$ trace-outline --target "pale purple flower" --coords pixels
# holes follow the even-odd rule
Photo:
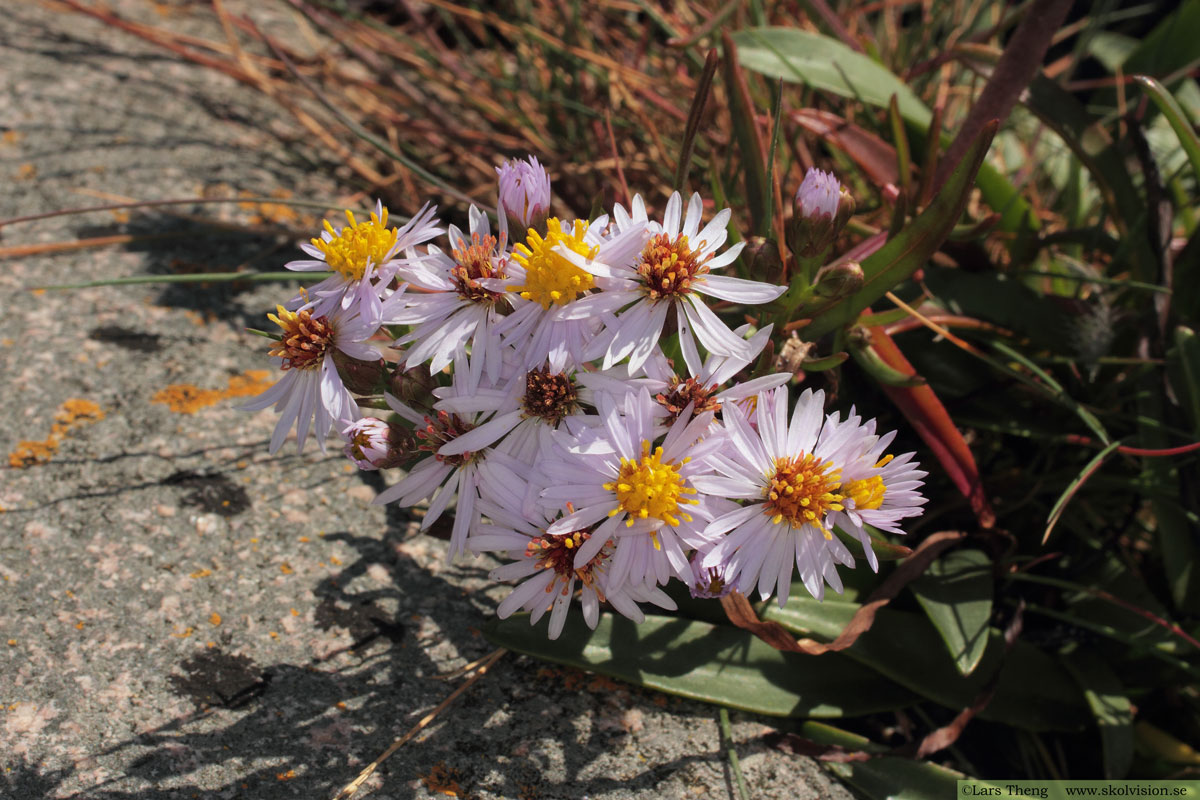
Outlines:
[[[411,506],[425,499],[431,499],[420,529],[425,531],[446,511],[451,501],[458,498],[448,555],[451,559],[464,551],[470,529],[479,522],[478,504],[480,485],[489,479],[488,464],[490,448],[444,454],[443,447],[476,429],[487,415],[475,412],[459,414],[440,411],[429,414],[422,413],[390,394],[384,396],[390,408],[415,426],[417,449],[427,454],[399,482],[380,493],[373,502],[378,505],[395,502],[402,506]],[[465,354],[460,353],[454,363],[454,380],[451,386],[436,390],[434,394],[443,398],[468,396],[474,392],[466,386],[467,369]]]
[[[842,511],[835,511],[830,519],[846,532],[855,535],[863,545],[871,568],[877,571],[879,563],[870,545],[870,535],[863,527],[869,525],[892,534],[904,534],[898,523],[906,518],[920,515],[927,500],[918,491],[927,475],[913,459],[915,453],[911,452],[894,457],[884,453],[897,434],[893,431],[880,436],[874,434],[876,421],[872,419],[863,426],[861,442],[862,452],[849,459],[841,474],[842,483],[838,490],[844,497]],[[839,425],[858,425],[858,420],[852,410],[850,419]]]
[[[429,360],[431,373],[441,372],[460,352],[469,349],[469,385],[476,386],[485,369],[491,382],[498,380],[502,362],[500,338],[494,331],[504,312],[512,305],[516,295],[505,291],[508,276],[504,237],[492,237],[487,216],[471,205],[469,212],[469,237],[453,224],[449,227],[450,253],[431,245],[425,257],[409,257],[397,270],[397,276],[419,290],[408,294],[403,308],[382,320],[386,324],[414,325],[414,329],[396,342],[396,346],[411,345],[404,364],[408,370]]]
[[[631,372],[639,369],[657,345],[670,311],[674,309],[680,344],[689,372],[694,375],[703,367],[698,347],[724,357],[747,357],[751,346],[731,331],[701,299],[701,294],[742,304],[768,303],[783,294],[785,287],[711,273],[733,262],[745,243],[739,243],[718,254],[726,239],[730,209],[722,210],[701,229],[703,202],[698,194],[693,194],[684,213],[681,196],[675,192],[669,199],[662,223],[648,223],[641,195],[634,197],[631,214],[619,205],[614,209],[614,230],[621,235],[626,229],[645,224],[649,236],[639,254],[627,265],[606,260],[601,252],[593,256],[564,251],[565,258],[593,275],[599,293],[581,299],[564,311],[571,318],[604,318],[606,330],[586,353],[590,359],[602,355],[605,370],[628,357]]]
[[[600,603],[607,601],[621,613],[637,622],[645,620],[638,602],[650,602],[669,610],[677,608],[668,596],[654,585],[613,585],[608,573],[616,542],[608,538],[585,563],[577,563],[577,551],[595,535],[595,527],[548,534],[547,529],[559,515],[530,507],[523,500],[535,492],[518,473],[524,465],[501,458],[491,461],[497,479],[485,487],[478,507],[489,522],[479,524],[467,541],[472,552],[501,552],[514,561],[491,571],[490,576],[494,580],[521,581],[499,605],[496,613],[502,620],[521,608],[530,613],[530,624],[536,624],[546,612],[550,611],[549,638],[556,639],[562,631],[572,600],[578,592],[585,622],[594,629],[598,621]]]
[[[763,600],[776,592],[781,608],[787,601],[793,573],[797,570],[809,593],[822,600],[826,581],[839,594],[843,589],[835,564],[854,566],[852,554],[831,529],[831,515],[844,509],[840,474],[850,460],[862,453],[869,434],[858,424],[837,424],[835,414],[826,419],[823,411],[824,393],[806,390],[798,399],[789,424],[787,389],[782,387],[757,395],[756,412],[757,430],[752,428],[741,408],[732,402],[723,406],[723,421],[730,445],[710,460],[717,474],[698,476],[692,482],[702,492],[744,501],[742,506],[715,519],[704,532],[711,537],[724,536],[702,561],[705,567],[727,566],[727,579],[745,594],[756,585]]]
[[[327,220],[319,237],[299,246],[311,258],[292,261],[284,265],[287,269],[299,271],[333,271],[334,274],[306,290],[285,305],[291,309],[309,309],[317,316],[324,315],[339,307],[346,311],[354,308],[368,317],[377,313],[381,297],[386,295],[398,263],[394,259],[395,254],[429,240],[442,233],[435,216],[436,206],[426,205],[400,229],[388,228],[388,210],[377,200],[375,211],[366,222],[357,220],[351,211],[346,210],[348,225],[336,228]]]
[[[612,585],[664,584],[673,576],[686,580],[692,572],[685,553],[708,544],[714,538],[703,533],[716,508],[711,498],[698,496],[692,481],[710,471],[707,458],[723,445],[718,435],[701,439],[713,419],[710,411],[693,418],[689,409],[674,422],[659,445],[652,400],[644,389],[636,395],[625,396],[620,409],[608,394],[596,397],[601,422],[578,437],[556,431],[552,451],[543,454],[538,465],[544,489],[541,494],[541,505],[553,512],[571,503],[575,510],[550,526],[548,534],[595,528],[591,539],[580,548],[575,563],[586,564],[610,537],[617,542],[609,574]]]
[[[336,307],[327,315],[316,316],[309,310],[294,312],[278,306],[278,315],[268,315],[281,329],[281,339],[272,347],[271,354],[284,371],[283,377],[263,393],[239,408],[246,411],[258,411],[273,405],[280,416],[269,445],[270,453],[278,451],[294,424],[297,429],[298,451],[302,451],[310,429],[314,429],[318,445],[324,453],[326,439],[335,422],[352,421],[359,417],[358,406],[339,375],[332,355],[334,348],[359,360],[376,361],[380,351],[365,342],[379,329],[378,320],[365,317],[356,309],[349,311]],[[386,309],[402,300],[403,292],[397,292],[380,307]]]
[[[507,267],[510,279],[507,289],[517,295],[515,310],[495,326],[495,332],[502,335],[504,343],[518,351],[525,366],[532,368],[547,364],[556,371],[572,366],[581,366],[589,360],[583,352],[596,338],[602,322],[590,315],[574,313],[581,299],[597,286],[592,273],[574,263],[571,257],[622,265],[633,264],[645,241],[644,224],[632,225],[617,235],[603,236],[609,220],[604,215],[590,224],[582,220],[566,221],[549,218],[545,236],[532,230],[525,241],[516,243]]]

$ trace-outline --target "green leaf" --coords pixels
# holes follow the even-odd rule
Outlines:
[[[1174,131],[1187,155],[1197,179],[1200,180],[1200,140],[1182,108],[1172,95],[1155,79],[1145,76],[1135,76],[1134,78],[1147,92],[1152,100],[1162,112]]]
[[[553,662],[581,668],[668,693],[751,712],[783,717],[828,717],[855,716],[905,707],[915,699],[910,693],[846,658],[833,654],[816,657],[778,651],[743,629],[680,618],[649,615],[641,625],[615,614],[603,614],[594,632],[588,629],[579,616],[572,615],[558,640],[548,640],[546,619],[531,627],[527,613],[491,622],[484,631],[491,643]]]
[[[988,643],[988,628],[993,604],[993,586],[990,558],[980,550],[966,549],[953,552],[932,563],[926,573],[911,585],[912,590],[932,623],[941,636],[960,674],[969,675],[978,667]]]
[[[864,274],[864,284],[858,292],[838,303],[799,331],[806,340],[812,341],[824,334],[853,321],[868,306],[924,265],[945,240],[957,222],[996,129],[994,124],[986,127],[964,155],[930,205],[897,235],[860,263]]]
[[[866,761],[845,763],[824,762],[826,768],[871,800],[943,800],[957,796],[957,781],[965,779],[966,775],[932,763],[897,757],[883,756]],[[806,721],[799,729],[799,735],[819,744],[840,746],[848,750],[861,750],[880,753],[886,749],[860,736],[823,723]]]
[[[1174,346],[1167,353],[1168,376],[1194,432],[1200,436],[1200,339],[1191,328],[1179,325],[1174,332]]]
[[[905,120],[924,128],[928,127],[932,116],[929,110],[904,82],[882,65],[832,38],[790,27],[747,28],[733,34],[741,62],[745,67],[770,77],[808,84],[812,87],[887,109],[892,96],[896,95],[898,111]]]
[[[763,200],[768,190],[769,180],[766,169],[762,143],[755,120],[754,104],[738,58],[739,48],[729,36],[723,36],[725,54],[722,64],[725,85],[734,135],[742,158],[743,178],[745,182],[746,202],[751,220],[751,227],[755,230],[761,229],[766,212]]]
[[[1133,716],[1131,704],[1120,682],[1103,658],[1091,650],[1077,649],[1064,655],[1063,663],[1078,683],[1095,717],[1100,733],[1104,759],[1104,777],[1120,779],[1128,774],[1133,759],[1134,743],[1132,722]]]
[[[885,608],[878,610],[874,624],[854,645],[841,653],[919,694],[955,711],[971,705],[1004,659],[1004,667],[995,695],[979,717],[1034,731],[1080,729],[1091,719],[1078,688],[1057,661],[1032,645],[1019,640],[1005,659],[1002,632],[990,627],[987,645],[979,666],[970,676],[962,676],[943,654],[944,646],[937,631],[923,615]],[[760,613],[763,619],[776,621],[792,632],[828,641],[838,636],[860,605],[830,600],[819,602],[808,596],[793,595],[782,610],[772,602]]]
[[[933,118],[932,112],[903,81],[877,62],[852,50],[835,39],[793,28],[766,27],[745,29],[733,34],[742,64],[746,67],[769,77],[807,84],[812,87],[855,99],[880,108],[887,108],[894,93],[899,114],[912,129],[914,148],[923,146]],[[1010,232],[1036,230],[1038,226],[1030,205],[999,170],[984,163],[979,170],[979,187],[988,205],[1002,214],[1001,229]]]

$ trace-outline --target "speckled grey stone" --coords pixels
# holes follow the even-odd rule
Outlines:
[[[231,204],[128,214],[97,213],[5,227],[0,247],[127,233],[160,236],[122,246],[0,261],[0,793],[15,799],[328,798],[456,686],[437,677],[490,652],[480,630],[498,599],[483,561],[448,566],[443,542],[418,535],[405,515],[369,503],[390,476],[361,476],[334,453],[266,454],[272,415],[238,413],[231,398],[182,414],[154,397],[172,383],[219,393],[245,371],[268,368],[260,339],[244,333],[285,293],[281,287],[185,289],[141,286],[30,294],[25,286],[190,269],[276,268],[294,252],[295,236],[234,234],[211,223],[248,221],[252,212]],[[0,20],[0,218],[102,202],[98,193],[146,199],[242,192],[336,200],[352,193],[341,171],[278,109],[254,90],[85,17],[34,2],[8,2]],[[376,799],[428,797],[440,784],[475,798],[702,798],[731,796],[719,743],[716,709],[509,655],[416,739],[391,758],[359,793]],[[736,716],[735,735],[753,798],[849,797],[811,761],[768,750],[756,741],[764,722]],[[118,13],[187,34],[222,39],[207,3],[155,4],[128,0],[111,4]],[[50,461],[16,469],[7,460],[29,442],[45,442],[70,398],[95,403],[103,417],[78,419],[59,432]],[[295,35],[295,20],[283,4],[226,4],[283,36]]]

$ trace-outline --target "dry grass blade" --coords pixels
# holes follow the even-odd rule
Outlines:
[[[335,796],[333,800],[347,800],[355,795],[360,787],[381,764],[432,722],[441,712],[485,675],[495,662],[508,652],[505,648],[500,648],[489,655],[472,676],[443,700],[439,705],[427,714],[411,729],[393,743],[379,756],[370,763],[352,782],[348,784]]]

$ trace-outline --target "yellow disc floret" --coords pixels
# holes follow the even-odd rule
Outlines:
[[[877,474],[867,478],[851,481],[840,488],[845,497],[853,499],[857,510],[873,510],[881,507],[886,493],[886,487],[881,475]],[[887,455],[876,464],[875,468],[881,468],[891,461],[893,456]]]
[[[339,231],[335,230],[328,220],[324,221],[325,230],[332,236],[328,241],[321,237],[312,239],[311,243],[323,253],[325,261],[331,268],[350,280],[361,280],[369,263],[377,266],[388,257],[397,240],[398,232],[395,228],[387,229],[388,212],[384,207],[380,215],[372,213],[369,221],[358,223],[350,210],[345,211],[349,224]]]
[[[563,306],[594,287],[593,276],[576,266],[554,249],[561,246],[588,259],[594,258],[600,248],[588,244],[583,240],[589,226],[584,220],[575,220],[571,232],[564,232],[558,219],[552,218],[547,221],[548,229],[545,239],[531,228],[526,243],[515,245],[513,259],[525,269],[525,282],[519,285],[507,286],[507,290],[519,292],[522,297],[537,303],[547,310],[553,305]]]
[[[768,484],[764,491],[765,498],[764,511],[776,525],[786,520],[794,529],[810,524],[822,531],[826,539],[832,539],[832,534],[824,524],[828,511],[842,511],[844,495],[837,492],[841,474],[828,463],[807,452],[796,457],[776,459],[774,473],[767,473]]]
[[[636,520],[652,518],[665,522],[673,526],[680,524],[680,518],[690,522],[691,516],[680,511],[680,504],[696,504],[699,500],[683,497],[695,493],[695,489],[684,485],[684,480],[680,474],[680,466],[691,459],[685,459],[678,464],[662,461],[663,450],[661,446],[651,452],[649,441],[643,439],[640,459],[634,460],[621,458],[620,476],[614,481],[603,484],[603,488],[616,494],[619,505],[609,516],[625,511],[630,515],[625,524],[631,527]]]

